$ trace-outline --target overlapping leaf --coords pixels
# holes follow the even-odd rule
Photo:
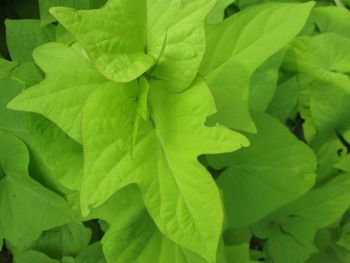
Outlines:
[[[212,122],[219,122],[229,127],[252,132],[256,131],[254,124],[251,119],[249,111],[249,104],[248,100],[249,96],[249,79],[252,73],[267,59],[291,41],[300,31],[304,25],[306,20],[313,5],[312,3],[300,4],[270,4],[260,5],[245,10],[227,19],[221,23],[207,26],[207,50],[201,65],[200,72],[204,77],[213,93],[218,107],[218,113],[212,117]],[[298,17],[293,16],[298,12]]]
[[[260,238],[267,238],[267,250],[273,261],[279,263],[305,262],[310,255],[317,251],[313,241],[317,229],[328,226],[336,221],[350,206],[350,194],[349,190],[350,184],[350,179],[349,175],[340,175],[322,187],[314,189],[299,199],[267,217],[254,227],[254,231]]]
[[[155,83],[150,88],[149,105],[151,120],[140,122],[138,137],[131,154],[128,142],[133,130],[132,124],[136,110],[135,92],[137,95],[137,85],[130,83],[128,87],[98,89],[89,98],[84,109],[82,130],[85,156],[85,175],[82,192],[82,205],[85,212],[89,205],[98,206],[108,199],[114,192],[128,184],[135,183],[139,185],[146,207],[159,229],[173,241],[199,254],[211,262],[215,259],[217,246],[222,224],[222,211],[219,193],[215,184],[205,168],[201,166],[197,160],[198,155],[208,153],[216,153],[232,151],[249,144],[244,137],[221,126],[209,128],[204,126],[205,117],[213,113],[215,109],[210,93],[205,84],[200,78],[190,88],[181,94],[169,94],[164,87]]]
[[[294,40],[290,49],[287,51],[284,63],[284,67],[287,71],[294,72],[305,73],[317,80],[333,85],[337,86],[348,93],[350,92],[350,79],[348,75],[350,68],[350,54],[343,48],[350,44],[350,39],[334,33],[327,33],[314,36],[306,36],[300,37]]]
[[[313,186],[315,178],[316,159],[311,149],[306,146],[295,138],[291,133],[276,120],[266,115],[259,114],[254,118],[259,132],[255,135],[246,134],[252,146],[234,153],[221,156],[217,156],[210,159],[211,163],[214,167],[219,169],[227,167],[218,179],[218,185],[222,188],[225,201],[225,205],[228,219],[228,225],[231,227],[242,227],[258,221],[260,219],[276,209],[294,200],[303,194]],[[269,127],[274,127],[273,131]]]
[[[96,88],[110,86],[115,86],[113,82],[109,81],[99,74],[85,57],[76,49],[57,43],[50,43],[35,50],[34,54],[34,58],[37,64],[45,71],[46,75],[45,80],[34,86],[26,90],[9,103],[8,107],[12,109],[39,113],[55,123],[72,138],[78,142],[81,142],[80,132],[81,114],[81,110],[86,99]]]
[[[54,15],[82,44],[99,71],[108,78],[120,82],[125,82],[134,79],[150,69],[147,74],[153,79],[157,79],[163,82],[164,87],[172,91],[179,91],[188,87],[196,76],[200,62],[205,51],[204,19],[215,2],[214,0],[191,1],[171,0],[153,0],[149,1],[137,0],[127,1],[109,0],[103,8],[96,10],[80,11],[64,8],[56,8],[51,10]]]
[[[2,147],[0,154],[0,166],[2,174],[0,181],[0,209],[1,213],[0,222],[0,230],[4,238],[15,245],[23,245],[37,238],[43,230],[46,230],[75,220],[75,217],[65,200],[53,192],[52,192],[29,177],[28,172],[29,155],[25,146],[21,141],[14,136],[0,130],[0,143]]]

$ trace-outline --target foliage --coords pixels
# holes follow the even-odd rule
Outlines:
[[[350,85],[350,12],[347,7],[348,2],[311,1],[205,0],[19,0],[4,4],[1,13],[7,31],[1,36],[0,81],[0,237],[0,262],[37,263],[246,263],[260,262],[283,263],[350,263]]]

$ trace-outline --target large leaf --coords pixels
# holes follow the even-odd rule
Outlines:
[[[148,211],[158,227],[170,240],[201,255],[210,262],[214,260],[222,224],[222,209],[218,190],[209,173],[200,164],[197,159],[198,155],[233,151],[248,144],[246,138],[221,126],[208,128],[203,124],[207,116],[215,112],[215,106],[208,88],[199,77],[192,86],[183,93],[176,94],[168,93],[161,84],[156,82],[151,85],[149,99],[150,117],[149,121],[140,120],[138,136],[132,151],[129,150],[133,127],[133,123],[136,107],[135,95],[138,87],[130,82],[129,87],[111,87],[97,90],[89,97],[83,112],[82,132],[83,136],[85,160],[85,172],[82,193],[82,207],[86,214],[89,205],[98,206],[108,199],[113,193],[128,184],[135,183],[139,185],[146,206]]]
[[[151,78],[161,80],[164,86],[172,91],[179,91],[188,87],[196,76],[202,58],[205,51],[205,43],[204,20],[209,11],[214,4],[214,0],[191,1],[173,0],[153,0],[149,1],[137,0],[130,1],[124,0],[109,0],[103,8],[97,10],[83,11],[77,11],[65,8],[56,8],[51,10],[54,15],[82,44],[98,69],[108,78],[120,82],[125,82],[136,78],[149,69],[152,63],[157,62],[147,73]]]
[[[104,252],[108,261],[118,263],[141,263],[145,262],[166,263],[205,263],[208,262],[188,250],[177,245],[164,236],[158,229],[147,212],[143,204],[139,193],[136,188],[127,187],[116,193],[118,202],[114,204],[114,218],[102,241]]]
[[[299,199],[277,211],[270,215],[253,227],[255,234],[261,238],[267,238],[267,250],[274,263],[286,263],[305,262],[308,257],[313,253],[317,251],[313,241],[317,230],[333,223],[350,207],[350,175],[340,175],[322,187],[314,189]]]
[[[350,71],[350,55],[346,48],[343,48],[350,45],[350,39],[333,33],[327,33],[314,36],[305,36],[297,38],[294,40],[289,50],[287,51],[284,63],[284,69],[291,72],[305,73],[320,81],[325,82],[343,89],[348,93],[350,93],[350,77],[347,75]]]
[[[60,7],[51,9],[51,13],[73,34],[86,50],[89,56],[98,70],[109,79],[119,82],[127,82],[136,78],[148,70],[153,63],[153,58],[145,53],[146,47],[146,1],[142,0],[110,0],[100,9],[78,11],[71,8]]]
[[[228,221],[228,225],[232,227],[241,227],[256,222],[274,210],[294,200],[303,194],[312,187],[315,177],[316,159],[311,149],[295,138],[283,125],[273,118],[263,114],[258,114],[254,119],[257,125],[258,133],[253,135],[249,134],[246,135],[251,143],[251,146],[240,151],[222,156],[216,156],[210,159],[212,164],[218,169],[226,167],[226,169],[218,179],[218,184],[223,191]]]
[[[0,232],[2,232],[5,239],[15,245],[25,244],[37,238],[42,231],[67,223],[74,220],[74,215],[65,200],[56,194],[47,189],[32,179],[28,175],[28,168],[29,158],[27,150],[24,144],[13,135],[0,131],[0,144],[2,147],[0,154],[0,166],[2,173],[2,178],[0,178],[0,209],[1,213],[0,222]]]
[[[6,34],[7,44],[12,60],[19,62],[24,62],[32,59],[32,53],[34,49],[38,46],[43,44],[54,40],[55,36],[55,27],[52,25],[41,27],[39,20],[24,20],[6,20]]]
[[[72,138],[78,142],[80,142],[81,109],[86,99],[96,88],[116,85],[111,81],[109,81],[99,74],[85,57],[76,49],[57,43],[50,43],[35,50],[34,57],[37,64],[43,69],[46,74],[45,80],[38,84],[26,90],[9,103],[8,107],[12,109],[39,113],[55,123]]]
[[[251,119],[249,112],[248,92],[249,84],[249,79],[252,73],[267,59],[290,42],[300,31],[303,27],[313,5],[311,2],[305,4],[273,3],[255,6],[241,12],[225,20],[221,23],[207,26],[207,50],[201,65],[200,72],[204,77],[213,93],[218,107],[218,113],[213,116],[213,122],[219,122],[229,127],[252,132],[256,131],[254,124]],[[295,18],[295,13],[299,14]]]

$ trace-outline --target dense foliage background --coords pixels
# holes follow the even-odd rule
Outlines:
[[[0,263],[154,263],[238,263],[261,262],[286,263],[350,263],[350,16],[348,0],[322,1],[190,0],[93,0],[0,0]]]

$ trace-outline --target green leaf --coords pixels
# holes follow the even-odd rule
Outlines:
[[[270,215],[253,227],[254,233],[261,238],[267,238],[267,250],[274,263],[286,263],[305,262],[308,257],[313,253],[317,252],[314,242],[314,238],[317,230],[330,225],[336,221],[350,206],[350,194],[349,190],[350,184],[350,175],[340,175],[323,186],[315,189],[309,192],[302,197]]]
[[[202,59],[206,49],[205,39],[206,39],[204,26],[206,17],[214,5],[216,0],[187,1],[179,0],[169,1],[167,0],[150,0],[148,3],[148,31],[147,50],[155,58],[157,58],[157,63],[150,73],[151,77],[161,80],[163,86],[172,92],[179,92],[189,87],[196,77]]]
[[[336,133],[335,132],[328,134],[318,135],[314,137],[310,145],[315,153],[317,157],[318,163],[317,171],[316,172],[318,181],[326,180],[338,174],[340,172],[337,168],[337,163],[339,163],[343,156],[339,154],[342,153],[346,154],[346,148],[339,139]]]
[[[55,40],[55,27],[52,25],[41,27],[39,20],[29,20],[23,19],[21,20],[6,20],[6,34],[7,44],[12,60],[18,62],[24,62],[32,60],[32,53],[35,48],[43,44]]]
[[[47,167],[49,168],[53,176],[67,189],[79,191],[83,177],[83,158],[81,145],[69,137],[60,129],[57,126],[41,116],[32,114],[34,115],[28,115],[26,119],[29,132],[30,132],[32,145],[38,153]]]
[[[225,11],[226,7],[235,2],[235,0],[218,0],[206,18],[206,23],[209,24],[213,24],[221,22],[224,20]]]
[[[350,46],[350,39],[331,33],[319,34],[321,35],[299,37],[294,40],[289,50],[287,51],[283,66],[286,71],[298,73],[306,73],[315,79],[338,87],[350,94],[350,77],[346,74],[350,72],[350,55],[344,47]]]
[[[88,96],[97,88],[102,88],[116,85],[111,81],[109,81],[99,74],[84,56],[76,49],[57,43],[50,43],[35,50],[34,57],[37,64],[43,69],[46,74],[45,80],[38,84],[26,90],[9,103],[8,108],[16,110],[27,111],[39,113],[56,124],[73,139],[80,143],[81,111],[84,103]]]
[[[277,88],[277,83],[279,75],[279,69],[281,65],[284,54],[284,52],[278,52],[263,63],[254,73],[251,78],[249,90],[249,99],[250,109],[255,112],[264,112],[268,106],[272,99]]]
[[[146,28],[146,1],[140,0],[109,0],[102,8],[93,10],[82,10],[78,11],[71,8],[57,7],[49,10],[58,20],[62,24],[67,28],[82,45],[85,49],[98,71],[102,73],[107,78],[119,82],[127,82],[138,77],[151,67],[153,63],[153,58],[149,55],[145,54],[147,33]]]
[[[43,78],[42,74],[33,61],[27,61],[29,62],[22,63],[15,68],[11,73],[11,78],[16,80],[24,84],[26,88],[27,88],[39,83]]]
[[[50,14],[49,9],[52,7],[62,6],[66,7],[70,7],[78,9],[89,9],[98,7],[102,5],[105,1],[103,0],[48,0],[39,0],[40,15],[41,23],[42,26],[49,24],[56,21],[56,19]]]
[[[205,51],[205,42],[204,21],[207,14],[214,4],[215,0],[191,1],[178,0],[174,1],[158,0],[147,1],[137,0],[129,1],[109,0],[103,8],[97,10],[83,11],[77,11],[65,8],[55,8],[50,10],[54,15],[82,44],[99,71],[108,78],[120,82],[126,82],[134,79],[142,74],[150,68],[147,74],[153,79],[161,80],[164,86],[170,90],[176,92],[183,90],[188,87],[195,78],[202,58]]]
[[[42,233],[38,240],[37,240],[29,247],[32,249],[44,253],[50,257],[56,259],[60,259],[65,256],[70,256],[74,257],[78,255],[82,249],[86,248],[90,241],[92,235],[91,230],[87,228],[81,224],[71,223],[66,225],[65,225],[51,229]]]
[[[305,4],[272,3],[255,6],[247,9],[227,19],[221,23],[207,26],[207,50],[201,65],[200,74],[203,75],[214,95],[216,103],[218,106],[218,113],[213,116],[212,122],[219,122],[231,128],[253,132],[257,131],[251,119],[249,111],[248,92],[250,75],[270,57],[290,42],[300,31],[304,25],[314,3],[310,2]],[[294,16],[298,13],[297,17]]]
[[[214,156],[210,160],[212,165],[218,169],[227,167],[218,179],[218,185],[222,189],[224,198],[229,227],[239,227],[246,226],[259,220],[274,210],[294,200],[299,197],[312,187],[315,179],[316,159],[311,149],[298,140],[278,121],[267,115],[261,114],[257,114],[254,119],[257,125],[258,130],[258,134],[245,134],[251,143],[250,147],[230,154]]]
[[[350,221],[343,226],[341,235],[337,243],[340,247],[341,246],[350,251]]]
[[[23,84],[17,81],[13,80],[9,78],[4,79],[0,80],[0,128],[7,131],[12,133],[20,137],[20,138],[24,138],[29,139],[30,136],[27,129],[23,113],[10,110],[6,108],[8,102],[16,96],[23,90],[24,86]]]
[[[350,38],[350,17],[349,10],[343,7],[335,6],[327,6],[325,7],[321,7],[313,9],[312,14],[312,18],[322,33],[331,32],[336,33],[340,35],[345,36]]]
[[[60,261],[59,260],[55,260],[50,258],[46,255],[37,251],[32,250],[28,250],[18,255],[16,255],[14,259],[16,263],[33,263],[31,262],[40,263],[60,263]]]
[[[299,86],[298,81],[296,76],[293,76],[278,85],[275,93],[272,99],[267,108],[267,113],[277,118],[283,122],[293,113],[293,111],[297,104],[298,98]]]
[[[101,243],[99,242],[95,242],[95,243],[83,249],[76,258],[75,261],[77,263],[106,263],[105,257],[103,253]]]
[[[342,132],[346,131],[350,124],[348,122],[348,117],[350,113],[350,93],[348,93],[336,86],[326,83],[319,82],[311,90],[310,104],[311,116],[315,125],[317,129],[318,133],[332,133],[335,131]]]
[[[5,60],[7,59],[0,58],[0,79],[2,79],[8,77],[10,72],[17,66],[17,64],[16,62]]]
[[[146,206],[148,211],[158,227],[169,239],[186,248],[205,257],[210,263],[214,260],[222,224],[222,209],[218,190],[209,173],[198,162],[197,157],[202,154],[210,154],[233,151],[249,144],[246,138],[221,126],[207,127],[203,124],[207,116],[215,112],[215,106],[208,88],[199,77],[190,88],[180,94],[168,93],[160,83],[155,82],[151,85],[149,97],[150,121],[140,121],[139,132],[132,155],[129,150],[129,142],[132,135],[134,117],[136,113],[136,98],[138,85],[132,83],[119,87],[108,87],[96,90],[89,98],[84,108],[82,125],[85,161],[85,172],[81,198],[83,211],[86,213],[89,205],[96,207],[100,205],[119,189],[129,184],[135,183],[139,185]]]
[[[64,199],[52,192],[35,181],[28,176],[28,168],[29,158],[27,150],[24,144],[14,136],[0,130],[0,145],[2,145],[2,150],[0,153],[0,167],[5,175],[0,181],[0,201],[1,199],[0,210],[1,214],[0,221],[0,232],[2,232],[5,239],[15,245],[23,245],[37,238],[42,231],[67,223],[75,219],[75,217]],[[6,211],[13,211],[11,214]]]
[[[139,193],[136,188],[127,187],[116,193],[118,196],[117,200],[124,200],[114,205],[115,210],[114,220],[102,240],[103,248],[105,254],[108,262],[124,263],[135,262],[180,263],[205,263],[208,262],[188,250],[177,245],[164,236],[158,229],[147,212],[143,204]]]
[[[346,157],[341,160],[337,163],[336,162],[335,167],[345,172],[346,172],[350,173],[350,155],[347,155]]]
[[[247,243],[242,243],[244,244],[236,245],[225,246],[226,252],[226,256],[228,260],[228,263],[251,263],[250,259],[249,250],[249,244]]]

